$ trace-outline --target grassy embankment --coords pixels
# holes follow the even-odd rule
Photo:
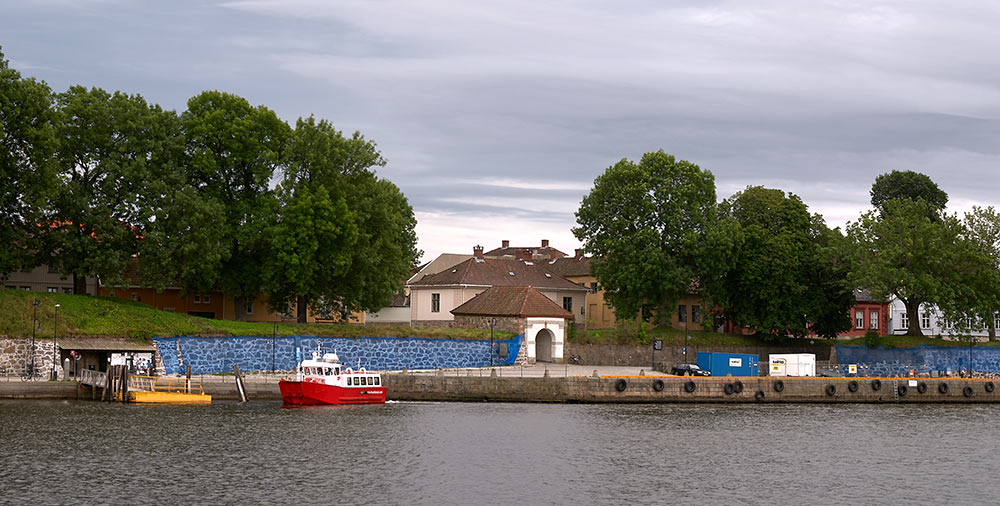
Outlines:
[[[161,311],[146,305],[118,298],[82,296],[0,289],[0,335],[13,336],[30,336],[34,299],[39,299],[38,314],[41,329],[38,334],[52,336],[55,313],[54,305],[58,303],[58,335],[82,337],[127,337],[135,339],[154,337],[186,335],[221,336],[250,335],[271,336],[273,329],[273,323],[251,323],[209,319]],[[312,335],[346,337],[377,336],[479,339],[490,339],[490,330],[416,328],[407,326],[332,324],[328,323],[308,324],[279,323],[278,335]],[[494,336],[501,339],[511,337],[510,333],[495,331]]]

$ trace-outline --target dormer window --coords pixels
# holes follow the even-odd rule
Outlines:
[[[545,273],[545,277],[547,278],[551,278],[552,277],[550,273]]]
[[[515,273],[513,271],[509,271],[509,275],[511,276],[515,276]]]

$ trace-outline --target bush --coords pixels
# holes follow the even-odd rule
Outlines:
[[[880,338],[879,333],[873,330],[870,330],[865,333],[864,339],[865,347],[872,348],[877,347],[880,343]]]

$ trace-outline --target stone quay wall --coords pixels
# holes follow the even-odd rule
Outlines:
[[[587,344],[569,342],[565,352],[566,356],[579,355],[581,364],[651,367],[655,358],[656,370],[668,372],[673,365],[684,363],[696,363],[698,352],[745,353],[759,355],[760,374],[768,374],[768,355],[790,353],[814,353],[818,361],[831,361],[831,347],[810,345],[776,347],[764,346],[688,346],[686,358],[683,346],[666,346],[653,354],[652,345]]]
[[[31,338],[22,338],[0,337],[0,376],[19,376],[25,373],[32,356],[32,349]],[[53,360],[53,343],[50,335],[50,339],[36,338],[34,342],[34,367],[36,371],[40,371],[46,379],[51,372]],[[56,353],[61,353],[61,348],[56,344]]]
[[[235,337],[198,337],[184,336],[154,339],[165,374],[183,374],[189,364],[193,374],[208,374],[220,372],[232,372],[233,365],[238,365],[242,372],[271,370],[293,370],[301,358],[308,358],[310,353],[319,348],[325,353],[335,352],[346,367],[363,367],[369,370],[390,370],[482,367],[492,365],[514,365],[523,345],[523,336],[519,335],[512,338],[494,341],[492,346],[489,340],[440,339],[409,337],[361,337],[357,338],[304,336],[262,337],[249,336]],[[499,343],[507,343],[508,357],[502,362],[498,355]]]

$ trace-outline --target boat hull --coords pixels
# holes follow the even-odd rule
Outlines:
[[[316,382],[280,380],[279,386],[284,404],[293,406],[355,404],[377,404],[386,402],[386,390],[384,386],[341,387]]]

